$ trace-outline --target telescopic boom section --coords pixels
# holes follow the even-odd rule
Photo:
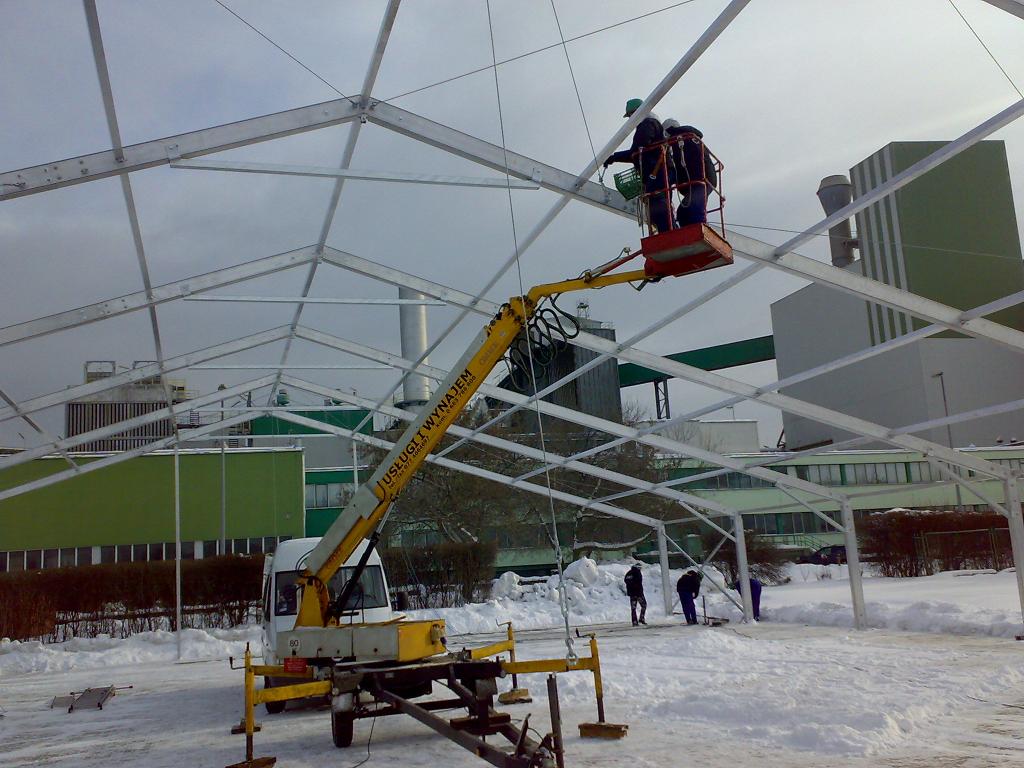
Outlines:
[[[360,488],[308,557],[300,581],[304,588],[296,626],[326,626],[329,622],[329,595],[326,585],[364,540],[374,541],[386,519],[391,506],[485,380],[527,324],[544,298],[563,293],[646,279],[643,269],[619,274],[570,280],[533,287],[525,297],[511,298],[480,333],[429,402],[409,426],[372,476]],[[350,580],[357,583],[361,569],[357,567]]]

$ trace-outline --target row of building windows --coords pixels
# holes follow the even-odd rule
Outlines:
[[[120,562],[172,560],[175,556],[175,542],[162,542],[160,543],[106,545],[91,547],[61,548],[0,551],[0,572],[44,569]],[[254,554],[273,553],[278,543],[292,538],[288,536],[239,538],[226,540],[223,554]],[[206,541],[181,541],[182,559],[198,559],[222,554],[219,540]]]
[[[352,484],[328,483],[326,484],[305,484],[305,509],[322,508],[339,508],[344,506],[352,494]]]
[[[775,535],[810,534],[834,533],[838,530],[816,515],[808,511],[806,512],[787,512],[744,515],[744,527],[760,534]],[[878,510],[854,510],[855,524],[860,522],[863,518],[876,512],[886,511],[878,508]],[[964,505],[965,511],[986,511],[990,508],[986,505]],[[838,522],[840,512],[824,512],[825,515]]]
[[[926,462],[876,463],[801,465],[780,467],[767,467],[774,471],[791,475],[800,479],[824,486],[929,483],[947,479]],[[727,472],[700,479],[686,486],[696,490],[743,490],[775,487],[771,481],[736,472]],[[680,477],[699,475],[716,471],[709,468],[685,468],[678,471]],[[993,462],[1021,471],[1024,466],[1021,459],[998,459]],[[968,476],[974,477],[974,472],[968,471]]]

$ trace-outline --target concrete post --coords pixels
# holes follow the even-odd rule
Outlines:
[[[753,621],[753,611],[750,582],[750,574],[748,564],[743,521],[741,514],[737,512],[734,516],[734,531],[742,606],[744,621],[748,623]]]
[[[664,524],[662,522],[656,529],[658,545],[664,608],[666,617],[671,617],[673,609],[673,592],[669,570],[668,546],[666,533]]]
[[[856,629],[864,629],[866,625],[866,614],[863,591],[862,578],[852,505],[847,499],[841,502],[842,523],[844,528],[845,545],[853,610],[854,625]]]
[[[1009,514],[1008,520],[1013,560],[1016,572],[1019,600],[1021,605],[1022,619],[1024,619],[1024,517],[1022,517],[1022,508],[1019,484],[1017,478],[1009,478],[1004,481],[1005,505],[1006,509]]]

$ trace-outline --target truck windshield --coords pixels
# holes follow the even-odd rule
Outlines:
[[[350,596],[344,610],[354,611],[364,609],[385,607],[389,605],[388,595],[385,590],[381,566],[367,565],[361,577],[359,585]],[[300,598],[300,592],[295,583],[298,575],[298,571],[283,571],[275,574],[275,616],[290,616],[296,614]],[[328,585],[331,598],[336,598],[350,577],[354,569],[350,567],[344,567],[333,576]]]

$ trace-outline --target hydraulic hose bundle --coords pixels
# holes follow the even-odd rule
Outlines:
[[[540,380],[542,373],[552,365],[558,356],[568,345],[569,341],[579,335],[580,324],[577,318],[558,307],[555,296],[550,298],[550,306],[541,307],[536,311],[524,330],[511,345],[505,359],[509,374],[509,381],[514,389],[532,395],[534,374]],[[531,354],[533,363],[532,374],[530,364]]]

